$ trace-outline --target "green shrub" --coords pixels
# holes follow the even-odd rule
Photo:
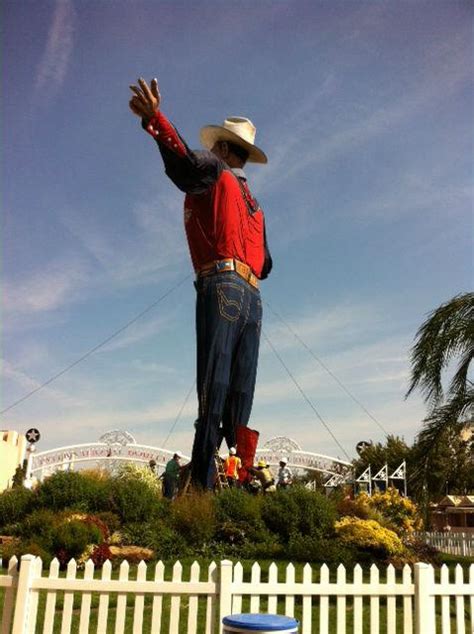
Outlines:
[[[32,510],[35,504],[36,496],[32,491],[23,487],[5,490],[0,496],[0,528],[4,528],[7,525],[13,524],[19,521]]]
[[[156,536],[162,525],[156,521],[150,521],[148,522],[133,522],[126,524],[120,532],[122,544],[127,545],[133,545],[148,548],[155,548]]]
[[[49,550],[45,549],[43,545],[35,540],[29,541],[20,541],[20,549],[21,555],[26,554],[30,554],[41,558],[44,566],[49,566],[53,558],[53,554]]]
[[[303,487],[295,486],[290,489],[277,492],[273,494],[264,496],[262,508],[262,517],[265,524],[283,543],[287,543],[290,537],[294,533],[311,536],[328,537],[334,533],[334,523],[337,516],[334,503],[323,494],[307,490]]]
[[[338,540],[321,538],[320,536],[304,535],[297,533],[293,533],[290,538],[286,552],[286,556],[292,561],[325,563],[330,564],[337,564],[342,563],[347,566],[353,566],[357,561],[358,550],[342,544]]]
[[[64,566],[71,557],[77,558],[82,554],[88,544],[100,544],[104,541],[100,525],[93,521],[89,521],[93,516],[83,516],[77,515],[69,516],[65,513],[55,513],[46,509],[38,509],[25,518],[18,526],[18,538],[14,543],[14,553],[18,556],[28,553],[40,556],[47,565],[55,555]]]
[[[2,561],[2,567],[6,568],[11,557],[16,556],[18,560],[20,556],[20,539],[13,539],[0,544],[0,557]]]
[[[61,563],[64,563],[70,559],[79,557],[83,552],[88,544],[98,544],[102,543],[102,537],[101,532],[97,526],[80,520],[74,520],[68,521],[66,520],[57,525],[53,538],[53,547],[55,555],[60,559]]]
[[[162,482],[150,468],[148,465],[138,465],[134,463],[127,463],[127,462],[120,465],[116,478],[119,479],[126,479],[139,480],[145,483],[152,492],[161,497],[162,492]]]
[[[191,553],[189,546],[181,535],[161,520],[157,520],[152,522],[140,523],[130,523],[124,526],[121,532],[122,543],[125,545],[132,545],[137,547],[146,548],[153,550],[157,559],[169,559]]]
[[[54,536],[61,518],[57,513],[47,509],[39,509],[34,511],[29,516],[25,517],[23,521],[17,525],[18,528],[17,535],[21,537],[22,543],[27,543],[36,542],[44,551],[52,552]]]
[[[291,533],[296,529],[300,514],[297,502],[293,494],[296,490],[296,486],[292,489],[279,491],[275,493],[264,496],[262,507],[262,517],[263,521],[270,531],[276,535],[283,543],[287,543]]]
[[[110,495],[111,481],[105,478],[99,478],[93,473],[70,472],[60,472],[55,473],[44,480],[38,488],[38,505],[49,509],[58,511],[68,508],[85,512],[104,511],[110,509]]]
[[[258,529],[253,530],[238,551],[237,556],[248,559],[277,559],[285,556],[285,547],[274,537],[276,536],[263,526]]]
[[[22,555],[29,554],[40,557],[42,560],[44,565],[49,566],[52,559],[52,554],[47,550],[41,544],[34,540],[28,540],[24,541],[20,539],[15,539],[1,545],[1,551],[0,556],[2,559],[3,566],[6,567],[11,557],[16,556],[19,561]]]
[[[117,513],[123,523],[138,522],[146,522],[155,517],[161,516],[165,504],[149,486],[145,481],[128,478],[118,478],[113,481],[112,492],[112,510]]]
[[[149,545],[155,552],[155,557],[158,559],[167,560],[185,556],[193,553],[183,536],[178,533],[170,527],[162,524],[157,527],[153,543]]]
[[[199,547],[211,541],[216,529],[216,520],[214,502],[214,495],[206,493],[199,494],[195,494],[178,498],[173,503],[171,507],[171,525],[185,541],[188,545]]]
[[[95,516],[105,524],[107,528],[110,535],[120,530],[121,526],[120,518],[117,514],[110,511],[104,511],[102,512],[95,513]]]
[[[246,526],[259,524],[261,521],[262,496],[249,495],[246,491],[235,489],[226,489],[219,493],[215,498],[216,519],[219,525],[223,524],[227,522],[238,526],[242,525]]]

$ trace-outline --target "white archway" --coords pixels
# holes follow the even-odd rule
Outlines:
[[[76,465],[90,463],[112,468],[122,462],[131,462],[146,465],[153,460],[159,470],[164,468],[173,455],[174,451],[153,446],[137,444],[131,433],[118,430],[114,430],[102,435],[98,442],[66,446],[41,452],[31,452],[28,461],[27,479],[35,478],[40,480],[47,475],[59,470],[73,470]],[[287,458],[289,466],[294,469],[301,469],[333,475],[348,471],[351,467],[351,463],[326,455],[302,450],[296,441],[285,437],[276,437],[266,442],[263,447],[257,450],[256,460],[265,459],[269,465],[276,467],[283,457]],[[189,461],[189,456],[183,456],[183,462]]]
[[[257,459],[263,459],[271,466],[277,467],[280,461],[284,456],[288,461],[288,466],[295,469],[302,469],[330,475],[336,475],[340,473],[349,471],[352,467],[351,463],[337,458],[322,454],[304,451],[295,440],[282,436],[268,440],[261,449],[257,449],[256,455]]]

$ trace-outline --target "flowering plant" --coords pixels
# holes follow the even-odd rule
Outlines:
[[[343,543],[356,546],[360,548],[384,555],[395,555],[403,553],[404,547],[399,537],[395,532],[383,527],[376,520],[365,520],[353,517],[345,516],[335,523],[335,529],[337,534]]]

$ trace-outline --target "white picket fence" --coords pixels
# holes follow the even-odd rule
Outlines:
[[[243,612],[283,613],[301,620],[301,634],[379,633],[383,624],[387,634],[471,634],[474,630],[474,563],[464,579],[462,566],[456,566],[453,580],[447,567],[443,565],[437,580],[433,566],[423,563],[415,563],[413,579],[411,567],[405,566],[400,576],[390,565],[382,579],[379,569],[373,564],[366,579],[360,566],[355,566],[351,580],[347,579],[346,569],[340,564],[332,581],[326,564],[317,569],[306,564],[297,580],[295,567],[290,564],[283,570],[273,563],[264,575],[258,562],[252,566],[250,578],[245,581],[242,564],[228,561],[213,563],[204,572],[196,562],[190,567],[189,579],[183,581],[183,566],[177,561],[169,572],[161,561],[153,567],[140,563],[132,580],[128,562],[122,562],[117,579],[112,579],[111,562],[106,562],[96,579],[92,561],[87,562],[83,573],[78,578],[76,561],[70,560],[65,577],[60,577],[57,559],[52,562],[47,576],[43,574],[41,559],[25,554],[18,573],[16,557],[9,561],[7,575],[0,575],[0,587],[4,592],[1,620],[1,634],[72,633],[86,634],[90,632],[122,634],[128,621],[134,634],[146,631],[155,634],[166,631],[170,634],[213,634],[222,631],[221,620],[224,616]]]
[[[441,551],[441,552],[459,556],[474,557],[474,533],[458,532],[419,532],[414,534],[419,539]]]

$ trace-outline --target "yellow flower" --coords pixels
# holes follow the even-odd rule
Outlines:
[[[403,544],[395,532],[383,527],[376,520],[364,520],[347,516],[342,518],[335,525],[336,532],[340,538],[344,543],[351,544],[363,548],[371,550],[381,551],[389,555],[401,554],[404,550]]]

